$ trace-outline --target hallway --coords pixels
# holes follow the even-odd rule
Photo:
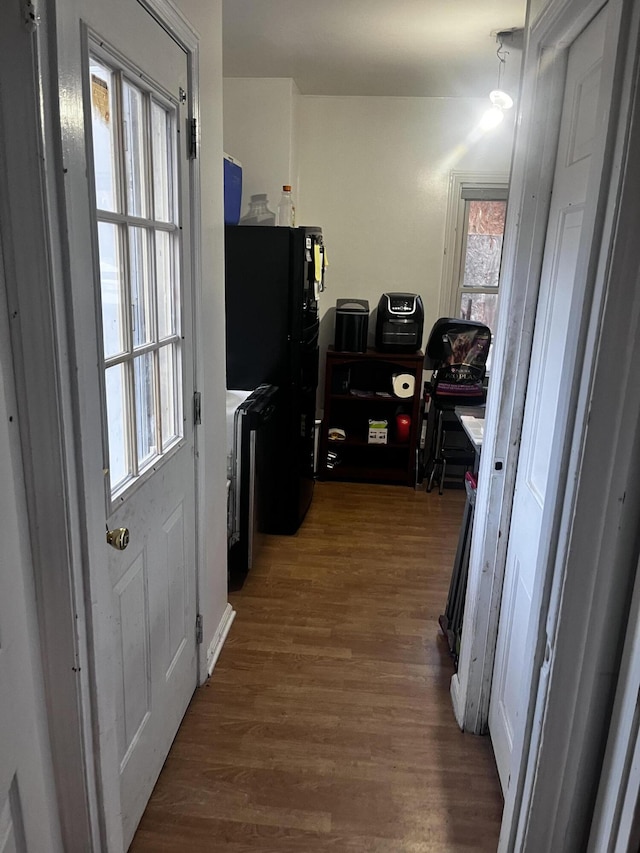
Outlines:
[[[445,605],[465,493],[448,489],[442,497],[406,488],[319,482],[306,522],[296,537],[270,537],[243,589],[230,597],[237,616],[210,681],[195,693],[130,850],[134,853],[207,853],[251,851],[258,853],[416,853],[495,852],[499,834],[502,800],[489,740],[460,733],[448,697],[453,666],[436,622]]]

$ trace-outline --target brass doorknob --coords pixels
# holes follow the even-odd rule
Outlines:
[[[129,530],[124,527],[111,530],[108,530],[106,535],[107,543],[115,549],[121,551],[125,550],[129,543]]]

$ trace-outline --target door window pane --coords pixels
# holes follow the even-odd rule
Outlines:
[[[176,354],[174,345],[166,345],[159,350],[161,414],[162,424],[162,451],[166,449],[179,434],[177,421],[176,386]]]
[[[126,430],[126,388],[124,366],[120,364],[109,368],[105,372],[106,405],[108,425],[109,467],[112,491],[127,478],[130,472],[128,461]]]
[[[151,108],[152,130],[153,182],[155,219],[167,222],[171,220],[171,176],[170,143],[169,131],[171,127],[168,112],[154,101]]]
[[[156,439],[155,396],[154,387],[155,389],[153,362],[153,353],[147,353],[134,359],[134,370],[138,464],[140,467],[153,456],[157,453]]]
[[[498,287],[498,283],[505,221],[506,201],[485,201],[475,200],[468,203],[466,247],[464,266],[463,287],[483,288],[488,287]]]
[[[151,463],[183,436],[182,344],[180,334],[179,200],[175,192],[177,139],[176,107],[162,105],[160,97],[141,79],[131,83],[115,58],[107,62],[89,57],[87,110],[93,127],[93,164],[97,202],[96,217],[103,332],[104,410],[112,495],[119,494],[142,473],[150,473]]]
[[[147,216],[147,192],[145,171],[144,114],[143,93],[138,89],[127,82],[123,80],[123,128],[125,148],[125,170],[127,194],[127,212],[131,215],[143,217]]]
[[[155,231],[156,251],[156,283],[158,310],[158,336],[160,340],[176,332],[176,320],[177,306],[175,297],[174,278],[174,268],[172,247],[173,243],[172,235],[163,231]]]
[[[150,275],[148,249],[148,235],[146,229],[131,227],[129,232],[130,279],[131,287],[131,317],[134,346],[139,346],[152,341],[150,290]]]
[[[123,352],[124,348],[122,313],[122,297],[123,291],[122,270],[120,260],[118,226],[100,221],[98,227],[99,258],[102,314],[104,357],[108,358]]]
[[[114,76],[110,69],[90,57],[90,79],[92,128],[96,201],[98,209],[113,211],[118,210],[116,187],[116,161],[115,156],[113,100]]]

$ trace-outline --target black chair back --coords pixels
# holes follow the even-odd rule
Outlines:
[[[434,369],[431,385],[434,397],[444,402],[449,399],[453,405],[470,405],[483,402],[485,398],[484,380],[491,339],[490,329],[485,324],[454,318],[440,318],[434,325],[430,334],[426,349],[425,366]]]

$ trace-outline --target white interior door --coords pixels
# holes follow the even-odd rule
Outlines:
[[[109,848],[128,847],[197,682],[195,574],[195,463],[192,403],[194,386],[187,118],[188,63],[186,53],[136,0],[80,0],[76,28],[65,26],[70,52],[79,58],[73,74],[74,93],[83,105],[84,136],[67,155],[72,178],[68,195],[78,389],[87,519],[99,752]],[[88,289],[82,272],[90,263],[95,287]],[[113,535],[111,548],[104,531],[127,530],[125,536]]]
[[[39,673],[39,645],[34,604],[29,612],[28,602],[33,602],[29,539],[17,430],[16,406],[13,394],[8,325],[5,321],[6,295],[2,286],[2,272],[0,268],[0,484],[0,538],[2,545],[0,576],[0,853],[24,853],[38,850],[61,851],[61,842],[55,811],[55,798],[47,741],[46,717]]]
[[[546,500],[553,444],[562,440],[565,425],[556,417],[563,368],[571,356],[567,334],[573,312],[581,312],[584,281],[575,275],[589,175],[592,146],[598,120],[597,109],[605,28],[604,9],[575,40],[569,51],[559,142],[536,320],[510,531],[489,713],[489,727],[502,787],[505,793],[513,775],[512,752],[515,734],[524,721],[526,698],[522,695],[521,675],[526,668],[525,647],[531,612],[532,596],[541,542],[543,512]]]

